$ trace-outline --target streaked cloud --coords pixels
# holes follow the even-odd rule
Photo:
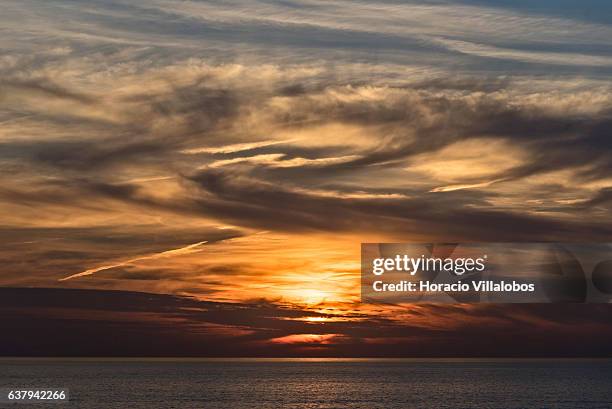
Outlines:
[[[207,243],[206,240],[202,242],[194,243],[181,248],[168,250],[159,253],[148,255],[140,256],[127,260],[91,269],[86,270],[82,272],[73,274],[63,278],[59,279],[59,281],[65,281],[81,277],[92,275],[98,272],[126,266],[137,262],[149,260],[155,260],[160,258],[171,257],[187,254],[200,251],[197,248]]]
[[[514,60],[531,63],[537,63],[563,65],[590,66],[603,66],[608,67],[612,65],[612,57],[608,56],[603,56],[572,53],[566,53],[539,51],[528,51],[504,48],[462,41],[446,39],[433,39],[434,42],[443,45],[451,50],[466,54],[490,58]]]
[[[430,190],[430,192],[436,193],[441,192],[450,192],[459,190],[468,189],[483,188],[489,186],[496,181],[489,181],[485,182],[470,184],[459,184],[443,186],[437,187]]]
[[[178,356],[193,357],[262,356],[266,357],[281,356],[303,357],[320,356],[369,357],[472,357],[477,356],[534,357],[592,357],[593,350],[605,355],[612,350],[608,339],[612,336],[609,322],[610,306],[603,304],[586,306],[577,304],[537,305],[443,305],[397,306],[390,311],[365,311],[348,315],[362,320],[312,323],[296,320],[305,316],[324,316],[311,311],[264,302],[242,303],[226,303],[199,301],[192,298],[126,291],[0,288],[0,316],[7,331],[0,348],[2,354],[10,356],[21,354],[30,356],[45,351],[54,356]],[[57,330],[53,337],[36,336],[43,327],[51,322]],[[506,335],[494,343],[489,342],[501,332]],[[581,342],[574,341],[578,332]],[[111,333],[113,342],[107,342]]]
[[[280,144],[287,144],[293,141],[289,140],[281,141],[273,140],[264,141],[249,143],[243,143],[223,146],[215,147],[205,147],[188,149],[181,152],[183,153],[192,154],[206,153],[213,154],[226,154],[239,152],[251,150],[259,148],[267,147]]]
[[[3,1],[0,70],[0,233],[6,240],[1,286],[90,288],[191,296],[230,309],[228,316],[178,317],[191,331],[249,339],[239,346],[271,345],[296,354],[305,344],[334,348],[349,341],[358,352],[374,344],[419,346],[418,338],[438,341],[440,332],[453,330],[457,341],[484,328],[517,325],[516,336],[531,324],[553,329],[559,338],[588,314],[573,309],[567,322],[560,312],[528,308],[387,306],[383,309],[359,305],[359,243],[368,241],[607,240],[612,233],[612,160],[609,130],[612,124],[611,47],[612,30],[605,14],[592,19],[548,2],[522,7],[472,1],[198,1],[157,0],[141,3],[122,1]],[[227,303],[244,304],[254,323],[240,321]],[[261,318],[254,306],[264,303],[271,318]],[[150,322],[155,319],[129,313],[124,319]],[[386,332],[383,340],[371,329],[381,324]],[[205,308],[209,305],[187,303],[189,308]],[[599,314],[593,327],[603,325]]]

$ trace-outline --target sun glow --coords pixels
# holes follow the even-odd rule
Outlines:
[[[348,260],[359,260],[359,240],[355,238],[338,236],[333,240],[315,235],[306,239],[301,235],[270,233],[244,234],[244,236],[212,243],[199,247],[197,253],[182,254],[178,257],[155,259],[155,268],[175,271],[175,275],[169,275],[154,283],[168,291],[175,289],[181,294],[211,301],[238,302],[252,300],[255,294],[258,299],[301,306],[311,308],[355,302],[359,296],[359,264]],[[148,268],[143,264],[129,266],[134,271]],[[193,284],[186,289],[181,281],[183,277]],[[105,277],[112,277],[114,271],[105,272]],[[134,284],[143,285],[142,280]]]
[[[312,317],[306,317],[302,320],[306,322],[319,323],[329,322],[333,320],[327,317],[320,317],[314,316]]]
[[[289,296],[299,302],[308,305],[315,305],[320,304],[324,302],[330,298],[330,294],[325,291],[320,290],[316,289],[296,289],[296,290],[288,292],[287,296]]]

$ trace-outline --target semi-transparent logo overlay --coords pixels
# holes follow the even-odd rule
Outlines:
[[[361,288],[362,302],[377,303],[465,303],[612,303],[612,243],[402,243],[363,243],[361,247]]]

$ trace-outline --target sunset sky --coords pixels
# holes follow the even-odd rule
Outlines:
[[[606,306],[413,305],[374,306],[359,303],[360,242],[552,241],[612,241],[612,7],[608,1],[507,1],[503,0],[357,1],[324,0],[136,1],[3,0],[0,10],[0,284],[0,314],[17,331],[0,345],[1,354],[22,354],[283,355],[375,355],[383,344],[391,355],[546,355],[612,354],[612,309]],[[500,344],[497,350],[482,340],[502,331],[526,341],[524,345]],[[67,329],[53,341],[35,340],[36,325]],[[104,336],[113,333],[127,342],[109,344]],[[139,350],[140,341],[155,338],[150,350]],[[562,338],[556,350],[548,343]]]

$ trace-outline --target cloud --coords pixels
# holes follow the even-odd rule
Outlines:
[[[532,63],[552,64],[561,65],[594,66],[612,66],[612,58],[608,56],[599,56],[574,53],[562,53],[535,51],[524,51],[478,44],[462,41],[443,39],[434,39],[433,41],[447,47],[451,50],[467,54],[490,58],[505,59],[515,60]]]
[[[583,212],[604,217],[599,206],[578,206],[596,198],[609,184],[610,156],[606,133],[612,106],[607,87],[596,81],[559,84],[555,81],[503,79],[491,84],[469,76],[447,80],[434,77],[429,81],[406,82],[403,86],[339,83],[327,68],[219,65],[195,61],[118,76],[100,94],[100,82],[90,78],[90,86],[78,90],[57,73],[40,82],[63,92],[38,92],[35,105],[27,80],[11,89],[12,94],[24,96],[19,118],[3,129],[7,137],[0,146],[3,166],[7,169],[0,194],[6,224],[25,233],[31,228],[54,229],[59,227],[106,228],[112,238],[115,231],[155,237],[184,232],[164,248],[153,240],[138,248],[124,248],[125,236],[115,236],[110,247],[100,248],[68,230],[62,240],[42,246],[61,259],[42,261],[42,250],[30,267],[46,271],[18,279],[16,265],[4,283],[43,282],[111,266],[116,270],[81,284],[172,291],[210,297],[247,296],[243,288],[234,291],[208,266],[196,267],[183,263],[164,262],[161,268],[149,269],[128,260],[205,240],[219,236],[214,226],[233,225],[242,237],[261,230],[304,237],[325,233],[356,239],[371,235],[396,240],[602,240],[611,233],[606,223],[592,222]],[[41,108],[58,101],[79,105],[78,115]],[[249,280],[257,281],[259,269],[243,263],[226,271],[242,270]],[[66,253],[73,238],[80,255]],[[241,260],[240,246],[227,250]],[[299,85],[300,92],[285,92],[290,84]],[[266,297],[278,297],[278,290],[266,290]],[[299,298],[288,286],[283,291]],[[145,86],[133,85],[138,78]]]
[[[268,166],[274,168],[292,168],[296,167],[325,166],[335,164],[347,163],[357,158],[357,156],[353,155],[338,157],[333,157],[310,159],[298,157],[289,159],[285,159],[285,154],[263,154],[261,155],[257,155],[245,157],[239,157],[230,159],[220,160],[211,163],[205,166],[207,167],[214,168],[235,164],[244,163]]]
[[[0,208],[3,232],[12,244],[1,252],[6,261],[3,285],[57,285],[58,279],[80,272],[108,271],[82,280],[66,280],[62,285],[188,294],[237,302],[252,297],[251,284],[262,298],[308,303],[340,298],[354,300],[357,293],[354,244],[366,240],[604,240],[611,236],[608,191],[612,184],[609,130],[612,122],[612,102],[608,65],[610,28],[603,24],[525,10],[451,2],[356,2],[334,1],[218,3],[159,1],[137,4],[126,2],[28,2],[7,2],[1,19],[9,29],[0,41],[5,52],[0,58]],[[138,259],[208,240],[201,253],[155,259],[155,266]],[[308,287],[313,295],[307,302],[294,288]],[[234,289],[229,281],[238,276],[245,284]],[[267,259],[283,259],[284,263],[268,264]],[[324,288],[311,288],[314,279]],[[313,256],[313,247],[325,256]]]
[[[199,251],[198,247],[207,243],[207,241],[197,242],[180,248],[169,250],[154,254],[135,257],[125,261],[121,261],[116,263],[86,270],[82,272],[73,274],[60,279],[59,281],[65,281],[81,277],[92,275],[98,272],[126,266],[138,262],[142,261],[155,260],[161,258],[179,256],[179,255],[188,254]]]
[[[561,234],[567,236],[584,237],[588,230],[593,237],[597,234],[593,224],[586,220],[582,222],[564,221],[497,210],[485,204],[480,207],[457,206],[460,200],[474,201],[458,193],[450,197],[425,196],[401,199],[369,198],[337,198],[317,195],[254,181],[235,175],[207,170],[193,177],[193,181],[199,184],[205,193],[193,203],[194,210],[221,218],[236,224],[248,224],[252,227],[275,229],[290,231],[296,230],[351,231],[359,232],[374,231],[401,234],[429,234],[433,236],[447,237],[490,239],[500,239],[509,226],[514,226],[506,239],[525,237],[553,237]],[[383,223],[390,218],[394,220],[393,224]],[[601,234],[606,234],[606,228],[602,226]],[[476,227],[481,223],[485,223],[483,229]]]
[[[6,332],[0,347],[0,354],[7,356],[183,356],[187,357],[260,356],[320,357],[331,356],[362,357],[532,357],[584,357],[607,356],[611,353],[610,346],[609,305],[544,304],[538,305],[439,305],[397,306],[391,311],[362,310],[345,315],[360,320],[304,322],[301,318],[325,315],[312,311],[260,302],[226,303],[198,301],[192,298],[141,292],[34,288],[0,288],[0,314]],[[56,331],[54,337],[39,337],[40,329],[52,326]],[[498,340],[493,344],[489,341],[493,335]]]
[[[183,151],[183,153],[192,154],[206,153],[213,154],[226,154],[247,151],[259,148],[267,147],[276,145],[281,144],[287,144],[291,142],[291,140],[279,141],[271,140],[267,140],[269,141],[264,141],[248,143],[244,143],[215,147],[210,147],[196,148],[190,149]]]
[[[485,182],[472,184],[461,184],[442,186],[434,188],[429,191],[433,193],[444,192],[450,192],[459,190],[468,189],[483,188],[489,186],[496,181],[489,181]]]
[[[168,249],[181,248],[187,243],[205,239],[211,244],[246,234],[235,229],[220,229],[214,226],[198,225],[191,229],[186,229],[179,226],[168,226],[158,223],[138,225],[133,224],[67,227],[3,227],[0,232],[5,237],[10,237],[3,248],[3,257],[7,264],[1,281],[1,285],[42,285],[55,286],[59,285],[58,280],[75,272],[93,273],[97,271],[107,270],[107,275],[120,277],[126,270],[135,275],[147,273],[152,282],[162,283],[166,280],[180,280],[186,277],[185,268],[176,267],[173,275],[171,270],[163,271],[159,269],[152,271],[148,260],[154,260],[159,265],[180,259],[175,252],[166,253]],[[87,286],[91,280],[64,280],[63,285],[78,286],[80,281],[85,281],[82,285]],[[198,247],[179,253],[184,257],[189,256]],[[122,286],[118,279],[112,286]]]

